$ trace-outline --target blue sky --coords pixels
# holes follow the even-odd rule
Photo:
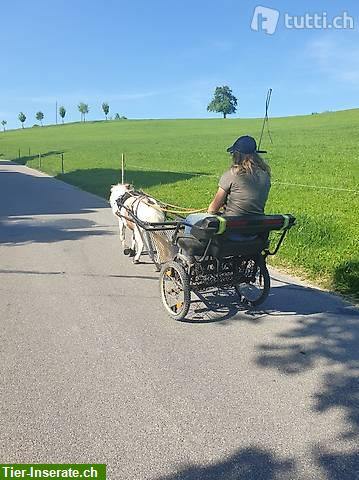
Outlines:
[[[28,118],[26,126],[36,123],[35,114],[39,109],[45,113],[45,123],[55,123],[55,101],[67,108],[69,121],[80,120],[76,105],[82,100],[90,105],[89,120],[102,118],[100,106],[103,101],[109,101],[112,114],[118,112],[132,118],[207,118],[216,116],[205,111],[216,85],[229,85],[239,100],[238,116],[243,117],[262,116],[267,88],[274,88],[271,116],[303,114],[320,111],[359,107],[359,4],[355,1],[331,0],[314,2],[305,0],[293,6],[287,1],[253,1],[153,0],[107,0],[103,2],[86,0],[28,1],[13,0],[2,4],[1,33],[0,120],[6,119],[10,128],[18,127],[17,113],[24,111]],[[284,27],[284,13],[295,15],[322,13],[324,10],[330,18],[346,11],[354,18],[354,30],[289,30]],[[259,4],[281,12],[276,33],[272,35],[251,30],[253,11]]]

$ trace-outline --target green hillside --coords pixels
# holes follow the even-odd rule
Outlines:
[[[231,162],[225,148],[238,136],[247,133],[258,137],[262,120],[252,119],[212,119],[208,120],[156,120],[93,122],[14,130],[0,134],[0,158],[15,160],[38,169],[38,153],[42,154],[42,170],[103,197],[108,197],[110,185],[119,181],[121,152],[127,155],[126,180],[158,198],[186,207],[200,208],[207,206],[217,186],[217,179]],[[322,285],[346,294],[359,295],[359,259],[358,250],[359,228],[358,214],[359,208],[359,109],[318,115],[271,119],[270,124],[274,145],[270,144],[267,135],[263,145],[270,151],[266,157],[272,168],[273,182],[267,213],[292,213],[298,218],[298,226],[291,231],[284,246],[274,262],[302,274]],[[65,173],[61,175],[61,156],[64,152]]]

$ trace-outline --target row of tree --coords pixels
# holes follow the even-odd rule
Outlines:
[[[78,104],[78,109],[81,115],[81,121],[86,122],[86,116],[89,112],[89,105],[82,102]],[[109,104],[106,102],[102,102],[102,109],[104,114],[107,121],[110,110]],[[65,106],[60,106],[58,110],[59,115],[61,118],[63,124],[67,112]],[[35,116],[36,120],[40,122],[41,126],[43,125],[44,114],[42,111],[38,111]],[[22,128],[24,128],[24,124],[27,118],[24,112],[20,112],[17,119],[21,122]],[[7,121],[2,119],[1,124],[5,132],[6,129]],[[115,120],[125,119],[127,118],[116,113]]]
[[[207,111],[219,113],[222,113],[225,119],[228,115],[236,112],[238,104],[238,100],[233,94],[229,86],[222,86],[220,87],[216,87],[212,101],[207,105]],[[81,121],[86,122],[86,116],[89,112],[89,105],[82,102],[78,104],[78,109],[81,115]],[[110,111],[109,103],[103,101],[102,106],[106,121]],[[66,110],[64,106],[60,106],[58,111],[63,123],[66,115]],[[23,112],[19,112],[18,118],[23,128],[27,117]],[[44,113],[40,111],[35,114],[36,119],[43,125]],[[126,117],[121,117],[117,112],[114,120],[126,119]],[[3,125],[4,132],[7,124],[7,120],[2,120],[1,124]]]

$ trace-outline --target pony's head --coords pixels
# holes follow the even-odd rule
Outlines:
[[[134,191],[134,189],[133,185],[129,184],[125,184],[117,183],[119,184],[112,185],[111,188],[110,201],[111,205],[115,203],[117,199],[118,199],[123,196],[128,192],[130,192]]]

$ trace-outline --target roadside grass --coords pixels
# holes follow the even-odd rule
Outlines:
[[[207,206],[217,186],[218,177],[229,165],[230,159],[225,150],[239,135],[248,133],[258,137],[262,125],[260,119],[158,120],[90,122],[11,131],[0,134],[0,156],[39,169],[38,153],[42,153],[41,170],[108,199],[110,185],[119,181],[121,153],[126,152],[126,180],[156,197],[175,204],[195,209]],[[266,135],[264,145],[268,150],[266,158],[272,169],[273,183],[266,213],[293,213],[297,218],[297,226],[291,231],[278,255],[271,260],[274,265],[284,266],[294,272],[303,274],[320,285],[359,299],[359,257],[358,253],[359,233],[359,148],[359,109],[318,115],[271,119],[270,124],[274,145],[270,144]],[[65,173],[61,175],[61,152],[64,156]]]

